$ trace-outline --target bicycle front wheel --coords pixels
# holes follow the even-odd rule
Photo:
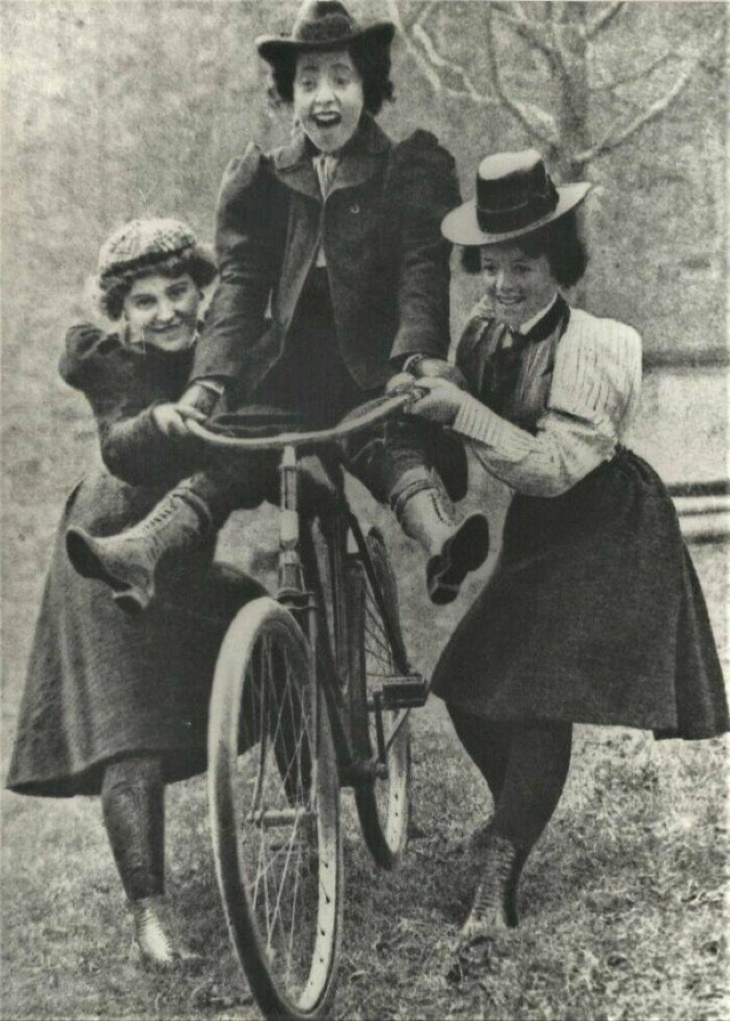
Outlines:
[[[291,614],[270,597],[257,599],[243,608],[232,622],[223,643],[216,668],[209,724],[209,797],[216,872],[232,942],[256,1000],[267,1017],[301,1021],[319,1018],[327,1012],[334,995],[342,917],[342,851],[339,810],[339,782],[327,707],[316,687],[308,642]]]
[[[349,573],[348,609],[351,629],[350,656],[350,708],[352,741],[357,758],[370,762],[373,771],[370,780],[359,782],[355,789],[356,804],[364,839],[376,863],[383,868],[393,868],[407,843],[410,808],[410,744],[409,721],[396,710],[383,710],[378,721],[375,694],[387,680],[403,673],[406,668],[404,647],[401,633],[396,581],[382,535],[373,528],[365,539],[374,575],[375,588],[361,561],[356,561]],[[378,722],[382,725],[382,741],[387,750],[384,757],[378,759]]]

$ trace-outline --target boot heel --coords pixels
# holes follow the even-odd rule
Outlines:
[[[114,536],[95,538],[79,527],[70,528],[66,534],[66,548],[71,564],[81,576],[102,581],[113,590],[115,603],[125,612],[133,615],[143,612],[153,599],[155,590],[155,572],[164,555],[185,553],[199,543],[208,532],[210,525],[210,516],[203,512],[201,499],[180,485],[165,496],[142,521]]]
[[[87,579],[100,580],[113,588],[119,585],[118,580],[106,570],[97,552],[95,539],[79,527],[71,527],[67,530],[65,541],[67,554],[74,569],[79,575]]]
[[[461,585],[467,574],[481,566],[488,556],[490,543],[489,527],[486,517],[477,513],[468,517],[452,537],[445,543],[441,553],[430,562],[427,569],[427,583],[430,600],[436,605],[445,605],[452,602],[458,596]]]
[[[131,617],[138,616],[146,610],[154,596],[154,589],[129,588],[112,592],[112,598],[117,607],[127,615]]]

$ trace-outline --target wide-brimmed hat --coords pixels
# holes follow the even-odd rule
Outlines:
[[[540,154],[534,150],[500,153],[484,158],[477,170],[476,197],[453,210],[442,221],[441,228],[443,235],[451,242],[465,246],[477,246],[511,240],[542,227],[563,216],[582,202],[592,186],[589,182],[579,182],[561,186],[555,185]]]
[[[290,37],[266,35],[257,38],[254,43],[260,55],[272,65],[284,58],[303,51],[319,50],[323,51],[347,47],[355,41],[379,43],[389,45],[395,35],[395,24],[386,20],[363,26],[359,25],[340,0],[305,0],[298,12]]]

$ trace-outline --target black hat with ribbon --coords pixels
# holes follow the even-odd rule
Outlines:
[[[592,186],[587,181],[560,186],[554,184],[539,153],[533,149],[520,152],[500,153],[484,158],[477,169],[476,198],[463,204],[449,213],[442,222],[441,229],[444,236],[453,243],[465,246],[477,246],[511,240],[542,227],[563,216],[582,202]]]
[[[383,21],[364,26],[359,25],[339,0],[305,0],[300,9],[289,37],[267,35],[258,37],[254,42],[259,53],[269,64],[274,64],[283,58],[300,52],[316,50],[323,51],[347,47],[356,41],[391,44],[396,29],[392,22]]]

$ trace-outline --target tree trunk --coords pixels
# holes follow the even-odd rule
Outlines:
[[[585,28],[587,17],[587,4],[582,1],[556,4],[555,17],[556,36],[561,56],[559,75],[560,93],[558,116],[561,140],[556,165],[561,180],[565,182],[585,179],[587,167],[584,161],[574,159],[573,154],[587,151],[590,144],[590,131],[589,126],[590,104],[588,84],[588,46],[585,36]]]

